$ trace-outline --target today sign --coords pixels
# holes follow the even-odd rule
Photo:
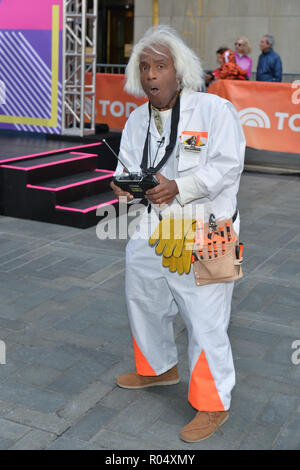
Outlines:
[[[238,112],[243,128],[246,139],[247,146],[258,149],[299,154],[300,110],[300,83],[284,83],[266,82],[223,80],[217,80],[209,87],[208,92],[218,95],[232,102]]]

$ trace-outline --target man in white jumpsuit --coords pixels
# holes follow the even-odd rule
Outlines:
[[[245,140],[237,113],[230,102],[214,95],[198,92],[202,84],[203,73],[199,60],[193,52],[170,27],[162,26],[150,28],[134,48],[126,70],[127,79],[125,89],[135,95],[147,95],[150,101],[132,112],[123,131],[119,156],[130,172],[141,172],[142,157],[146,150],[148,167],[156,168],[165,155],[168,144],[170,156],[156,174],[159,184],[147,192],[148,205],[141,219],[138,233],[128,243],[126,251],[126,299],[134,349],[136,371],[118,377],[117,382],[120,387],[134,389],[144,388],[157,385],[171,385],[179,382],[177,367],[178,360],[173,331],[173,319],[179,311],[185,322],[188,334],[188,347],[190,374],[188,398],[190,403],[197,411],[195,418],[181,430],[180,438],[188,442],[195,442],[207,438],[227,420],[235,374],[230,344],[227,333],[230,316],[232,294],[234,282],[222,282],[201,286],[196,285],[192,269],[187,273],[172,272],[162,265],[162,258],[149,243],[149,237],[162,218],[175,211],[190,208],[200,208],[206,222],[212,212],[217,219],[234,218],[233,228],[239,234],[239,218],[236,199],[244,160]],[[132,199],[131,195],[112,183],[116,195]],[[201,140],[201,151],[195,147],[196,137]],[[121,174],[123,169],[119,163],[115,174]],[[190,147],[183,145],[184,141],[191,143]]]

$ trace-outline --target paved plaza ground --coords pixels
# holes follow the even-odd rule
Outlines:
[[[132,370],[134,366],[132,347],[124,299],[124,257],[125,241],[99,241],[95,227],[85,230],[0,216],[0,338],[6,344],[6,365],[0,365],[0,449],[91,449],[121,450],[126,449],[177,450],[224,449],[300,449],[300,363],[300,261],[300,192],[299,177],[245,172],[242,177],[239,198],[241,218],[241,239],[245,244],[244,278],[236,283],[229,331],[238,380],[233,392],[230,420],[210,439],[194,444],[183,443],[177,435],[196,413],[187,402],[188,386],[187,336],[183,321],[177,316],[175,323],[181,381],[178,385],[136,391],[117,388],[115,380],[119,374]]]

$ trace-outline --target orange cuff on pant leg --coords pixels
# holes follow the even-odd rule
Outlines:
[[[205,354],[203,349],[200,355],[191,376],[189,391],[189,401],[193,407],[200,411],[224,411],[224,407],[217,390],[216,385],[208,364]]]
[[[157,375],[146,359],[141,351],[138,346],[134,338],[135,337],[131,337],[133,338],[134,353],[136,368],[137,373],[144,376],[155,376]]]

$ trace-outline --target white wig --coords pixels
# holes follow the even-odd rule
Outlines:
[[[139,62],[141,53],[146,49],[155,46],[165,46],[170,52],[173,59],[176,72],[182,88],[185,87],[196,91],[202,88],[203,82],[203,71],[200,60],[193,51],[187,46],[174,29],[166,25],[160,25],[149,28],[141,39],[133,48],[130,59],[126,68],[126,79],[125,90],[130,94],[137,96],[144,96],[145,94],[141,84],[140,77]]]

